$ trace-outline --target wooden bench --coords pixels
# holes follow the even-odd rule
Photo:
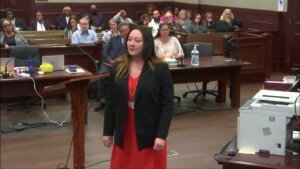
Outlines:
[[[53,46],[65,46],[65,45],[70,43],[71,41],[70,39],[58,38],[59,39],[53,38],[51,39],[33,39],[29,40],[29,43],[34,45]]]
[[[47,31],[23,31],[19,32],[20,34],[24,36],[29,35],[51,35],[58,34],[63,35],[64,33],[64,31],[62,30],[51,30]]]

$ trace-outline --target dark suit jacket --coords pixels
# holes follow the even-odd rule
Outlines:
[[[59,15],[57,19],[58,25],[58,29],[63,30],[67,27],[67,21],[65,17],[65,15],[61,14],[63,15]]]
[[[145,63],[140,76],[137,86],[135,98],[134,113],[135,111],[135,125],[137,136],[138,149],[141,149],[146,147],[153,146],[155,138],[160,138],[165,139],[167,136],[173,112],[174,96],[174,91],[172,78],[167,63],[162,63],[154,64],[154,70],[151,69],[149,63]],[[128,108],[128,75],[115,81],[115,63],[114,65],[111,74],[108,87],[107,106],[105,114],[104,127],[103,135],[108,136],[114,136],[114,143],[123,148],[123,140],[127,138],[124,134],[125,124]]]
[[[15,19],[15,25],[16,27],[20,27],[22,30],[23,32],[25,30],[26,32],[27,28],[27,27],[23,20],[16,18]]]
[[[242,24],[240,20],[235,18],[234,18],[231,23],[231,25],[230,25],[224,21],[220,20],[216,22],[216,31],[219,32],[231,32],[235,30],[233,29],[240,28],[242,27]]]
[[[90,24],[91,26],[100,27],[103,29],[104,29],[106,25],[105,26],[105,21],[104,16],[100,13],[98,12],[96,16],[94,18],[92,14],[89,14],[89,16],[91,20]]]
[[[37,21],[35,20],[33,21],[31,21],[29,25],[29,28],[27,29],[32,30],[36,31],[37,29]],[[50,29],[50,25],[48,21],[43,21],[43,24],[46,30],[49,30]]]
[[[120,34],[119,36],[115,36],[111,37],[108,43],[109,44],[103,45],[103,57],[102,61],[103,61],[101,65],[101,70],[99,70],[103,73],[106,73],[110,71],[110,67],[109,67],[103,62],[107,62],[110,60],[114,60],[118,57],[125,54],[126,52],[126,40],[122,46],[121,38]]]

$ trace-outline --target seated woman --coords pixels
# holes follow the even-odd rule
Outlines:
[[[13,26],[16,31],[26,31],[27,29],[27,27],[24,21],[23,20],[23,19],[18,18],[14,17],[14,14],[12,9],[7,9],[5,10],[6,18],[10,20],[11,20],[11,22]]]
[[[201,15],[199,13],[195,13],[191,24],[188,25],[186,29],[187,34],[191,34],[206,33],[207,31],[206,27],[202,24]]]
[[[183,50],[177,38],[173,36],[170,36],[170,31],[169,27],[167,23],[164,23],[160,24],[158,32],[154,40],[155,48],[155,55],[162,59],[167,58],[173,58],[178,59],[185,56],[184,55]]]
[[[73,15],[71,16],[70,16],[67,27],[64,29],[64,38],[71,39],[73,33],[78,30],[77,22],[76,17],[77,16]]]
[[[179,24],[180,28],[179,26],[180,30],[178,31],[185,32],[186,32],[186,27],[191,24],[191,19],[190,21],[187,17],[187,10],[183,9],[181,9],[178,16],[178,21],[177,19],[176,23]]]
[[[213,14],[210,12],[206,12],[204,16],[205,17],[203,23],[203,24],[206,28],[208,31],[209,32],[214,32],[216,28],[216,26],[215,22],[213,18]]]
[[[110,29],[109,31],[105,32],[102,38],[102,39],[104,43],[108,43],[110,38],[113,36],[118,36],[119,34],[118,30],[118,26],[117,22],[113,19],[110,19],[109,21],[109,25]]]
[[[144,26],[148,26],[148,25],[150,22],[150,16],[148,14],[144,14],[139,18],[142,20],[139,20],[138,25]]]
[[[10,46],[27,45],[28,43],[27,41],[22,35],[15,31],[15,30],[10,19],[9,19],[6,18],[1,20],[1,25],[2,29],[0,35],[0,44],[2,48],[9,48]]]
[[[29,26],[29,30],[39,31],[43,31],[50,30],[50,25],[47,21],[43,20],[43,15],[41,11],[37,11],[35,15],[36,19],[36,20],[30,22]]]

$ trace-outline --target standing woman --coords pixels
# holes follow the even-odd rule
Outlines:
[[[110,79],[107,100],[107,108],[105,114],[104,123],[103,142],[106,147],[113,147],[111,162],[111,168],[116,169],[128,168],[133,169],[141,168],[154,169],[166,169],[167,154],[166,139],[171,121],[173,110],[173,103],[174,90],[171,75],[167,64],[163,62],[155,56],[153,38],[150,31],[147,32],[145,28],[135,28],[129,32],[127,44],[127,54],[117,59],[113,65]]]
[[[79,29],[78,28],[76,17],[77,16],[73,15],[69,17],[68,25],[67,26],[64,30],[64,38],[70,39],[72,38],[72,34]]]
[[[1,25],[2,29],[0,35],[0,46],[5,48],[9,48],[9,46],[27,45],[28,43],[27,41],[20,33],[16,32],[14,28],[10,19],[9,19],[6,18],[1,20]]]

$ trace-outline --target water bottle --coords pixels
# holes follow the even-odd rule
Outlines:
[[[191,52],[191,65],[194,66],[199,66],[199,51],[197,50],[197,46],[195,43],[194,48]]]
[[[34,73],[33,62],[31,55],[28,60],[28,73],[30,74]]]

